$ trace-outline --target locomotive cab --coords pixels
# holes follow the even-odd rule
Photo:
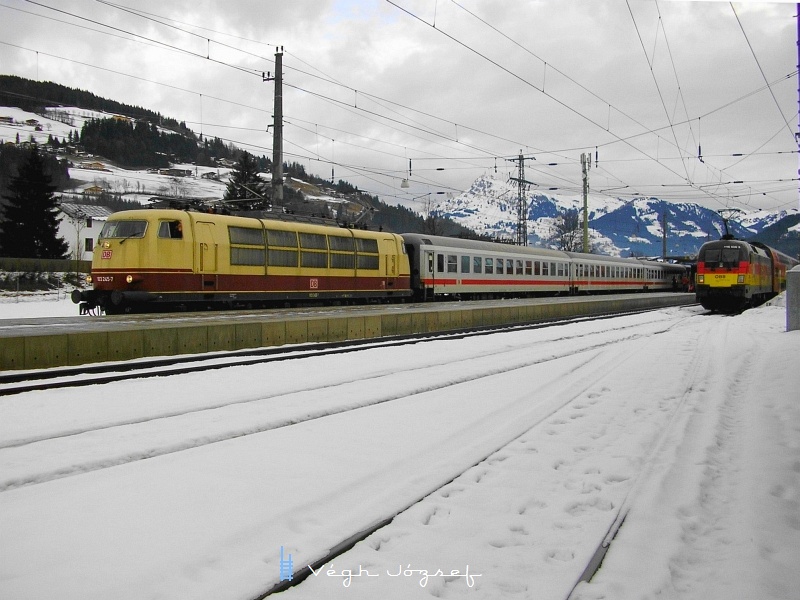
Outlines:
[[[81,313],[89,312],[98,307],[109,313],[125,312],[130,305],[145,303],[158,298],[160,292],[166,291],[166,275],[180,273],[190,277],[192,272],[191,223],[186,212],[178,211],[133,210],[116,213],[109,218],[100,234],[94,251],[90,279],[92,290],[73,292],[72,301],[81,305]]]

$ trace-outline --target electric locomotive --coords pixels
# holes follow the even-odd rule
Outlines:
[[[305,223],[162,209],[145,209],[119,212],[110,216],[99,236],[92,263],[92,290],[72,292],[72,301],[81,305],[81,314],[99,307],[110,315],[116,313],[186,309],[243,308],[287,303],[400,298],[410,296],[409,264],[402,238],[395,234]]]
[[[758,242],[745,242],[725,236],[720,240],[705,243],[700,249],[698,256],[696,280],[696,299],[708,310],[732,313],[763,303],[786,289],[786,271],[797,265],[798,261],[789,256]]]

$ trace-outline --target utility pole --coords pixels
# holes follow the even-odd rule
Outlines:
[[[511,181],[516,181],[518,185],[517,214],[516,245],[524,246],[528,246],[527,223],[528,215],[526,193],[526,184],[537,185],[525,180],[524,166],[525,158],[520,151],[517,159],[509,159],[513,162],[518,162],[518,178],[510,178]]]
[[[591,167],[591,153],[581,153],[581,161],[583,180],[583,253],[590,253],[589,238],[588,213],[588,197],[589,187],[588,172]]]
[[[275,60],[275,76],[271,78],[269,73],[262,79],[265,81],[275,81],[274,98],[273,136],[272,194],[272,202],[276,205],[283,205],[283,161],[282,156],[283,138],[282,134],[283,126],[282,85],[282,62],[283,46],[279,51],[276,47]]]
[[[668,230],[667,215],[666,210],[662,214],[662,258],[666,263],[667,257],[667,244]]]

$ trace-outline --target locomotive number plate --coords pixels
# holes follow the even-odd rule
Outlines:
[[[111,259],[112,255],[112,250],[103,250],[101,255],[101,259]]]
[[[318,280],[317,278],[311,278],[309,281],[310,289],[318,289],[319,285]]]

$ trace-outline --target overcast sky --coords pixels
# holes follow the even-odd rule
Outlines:
[[[496,172],[501,179],[516,175],[516,155],[525,155],[525,179],[544,192],[574,196],[581,192],[581,153],[600,159],[589,171],[591,191],[626,198],[643,195],[696,202],[714,209],[733,207],[776,210],[798,208],[796,3],[746,3],[632,0],[170,0],[0,0],[0,72],[60,83],[185,121],[196,132],[230,141],[259,155],[272,156],[273,83],[262,81],[261,71],[273,72],[276,47],[284,47],[284,160],[301,162],[311,174],[345,180],[392,203],[423,206],[428,194],[461,192],[482,174]]]

